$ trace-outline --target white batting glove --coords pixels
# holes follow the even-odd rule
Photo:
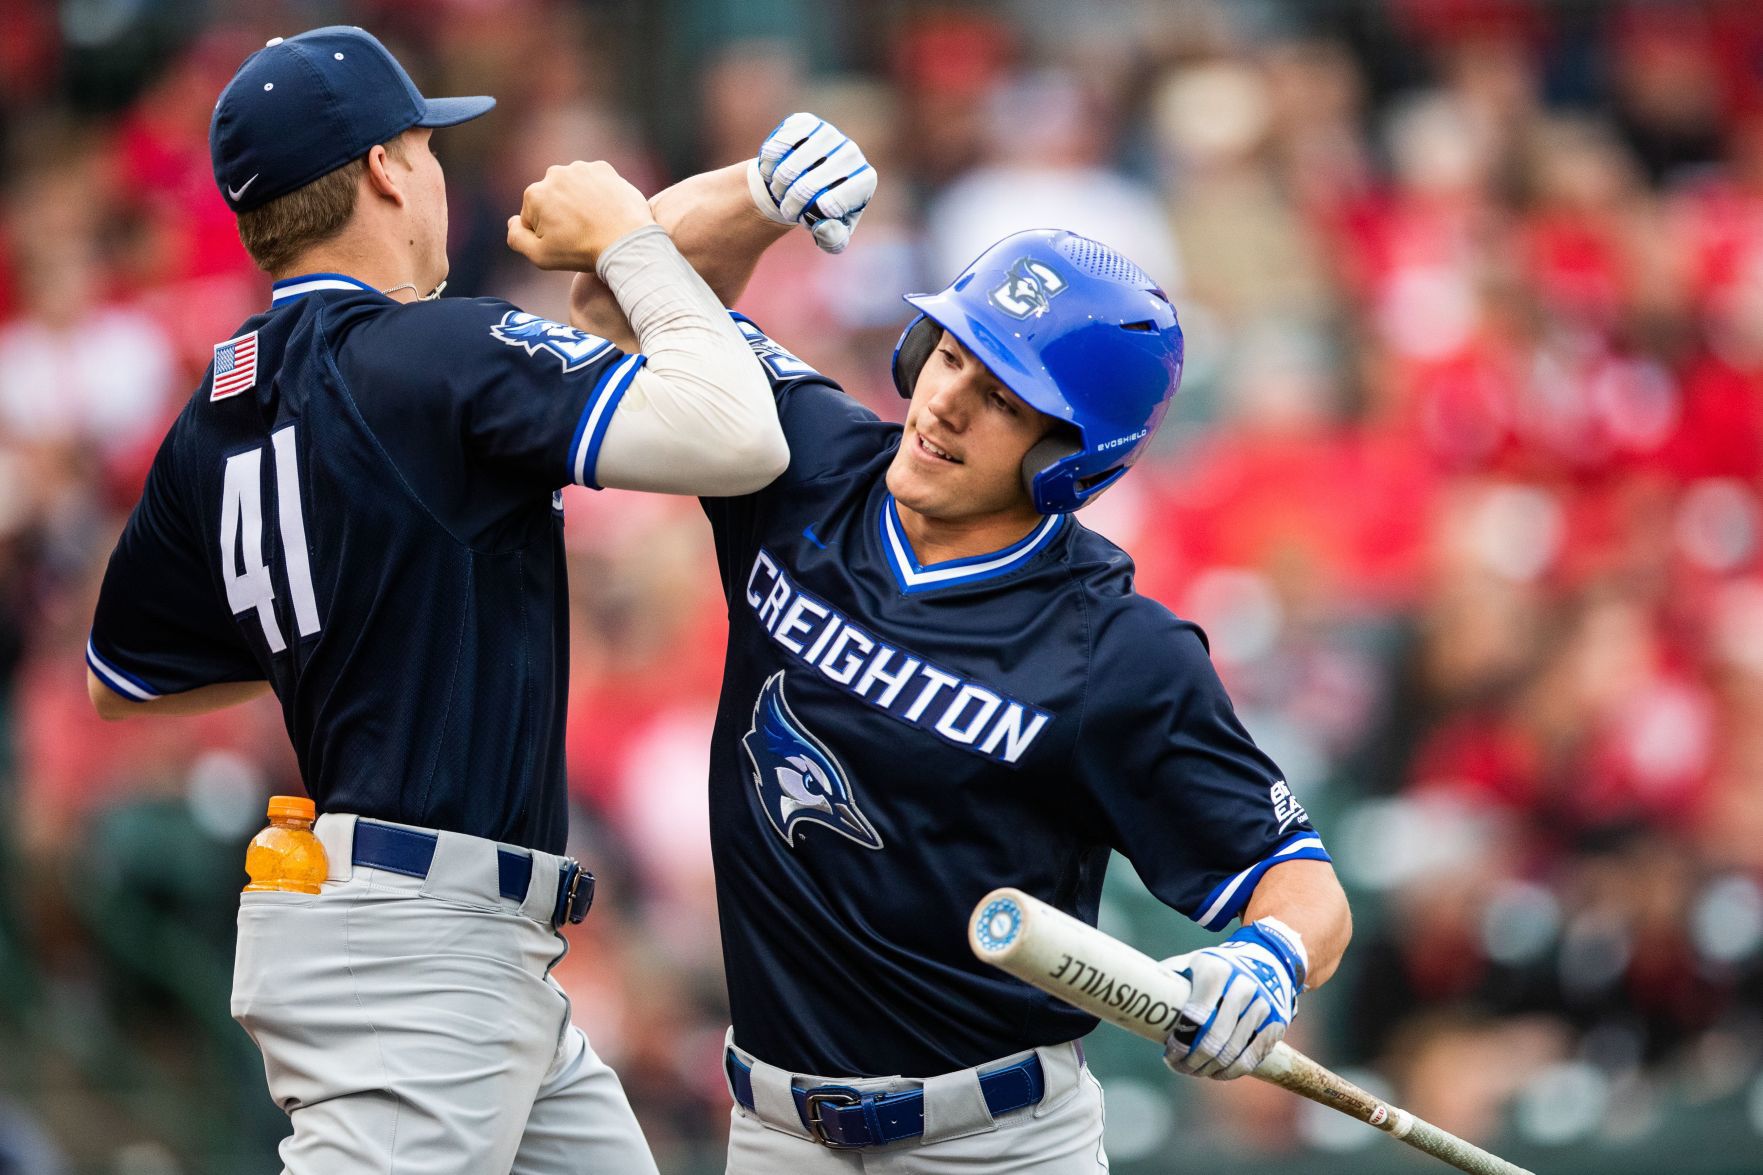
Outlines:
[[[782,121],[763,142],[757,157],[748,164],[748,184],[755,204],[767,217],[781,224],[804,224],[824,252],[842,253],[876,189],[877,175],[859,146],[830,123],[810,113],[794,113]]]
[[[1308,960],[1300,935],[1276,918],[1264,918],[1243,927],[1223,943],[1164,960],[1161,965],[1190,977],[1192,984],[1189,1000],[1182,1008],[1182,1017],[1188,1024],[1173,1031],[1165,1042],[1164,1061],[1175,1072],[1226,1080],[1252,1073],[1283,1036],[1295,1012],[1297,995],[1303,989]]]

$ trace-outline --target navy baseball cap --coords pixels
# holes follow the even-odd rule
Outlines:
[[[220,95],[210,123],[210,148],[215,180],[235,214],[259,207],[367,154],[370,149],[413,127],[445,127],[465,122],[492,109],[496,99],[486,96],[425,99],[393,55],[372,34],[353,26],[327,26],[286,39],[276,38],[246,59]]]

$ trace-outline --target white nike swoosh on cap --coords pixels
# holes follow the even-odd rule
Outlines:
[[[227,189],[229,198],[235,201],[241,198],[244,193],[260,175],[260,173],[256,173],[236,189],[230,187]]]

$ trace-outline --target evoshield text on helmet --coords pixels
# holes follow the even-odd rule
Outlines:
[[[1067,425],[1030,450],[1024,461],[1024,479],[1037,512],[1049,514],[1075,511],[1113,484],[1142,454],[1180,384],[1184,340],[1172,304],[1147,274],[1119,253],[1091,239],[1058,229],[1019,232],[990,247],[943,292],[905,298],[920,312],[902,334],[893,354],[893,377],[902,396],[910,398],[919,373],[944,328],[948,330],[1008,388],[1035,409]]]

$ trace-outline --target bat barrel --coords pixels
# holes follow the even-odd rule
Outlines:
[[[1160,1044],[1176,1026],[1189,995],[1190,982],[1131,947],[1015,888],[1000,888],[987,895],[976,908],[969,927],[970,944],[976,956],[1082,1010]],[[1471,1175],[1529,1175],[1533,1174],[1381,1100],[1280,1042],[1252,1075],[1360,1120]]]
[[[1165,969],[1137,950],[1014,888],[1001,888],[987,895],[977,906],[969,928],[970,945],[977,956],[1091,1014],[1161,1044],[1175,1026],[1190,990],[1187,978]]]

